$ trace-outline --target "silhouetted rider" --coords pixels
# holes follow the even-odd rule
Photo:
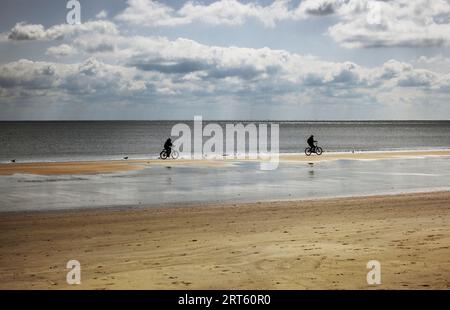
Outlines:
[[[310,146],[313,151],[315,148],[315,143],[319,141],[315,141],[314,138],[314,137],[312,134],[307,140],[308,145]]]
[[[171,149],[173,145],[171,140],[169,137],[164,144],[164,149],[166,150],[167,156],[168,158],[171,154]]]

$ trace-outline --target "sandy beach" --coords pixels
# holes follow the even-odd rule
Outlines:
[[[211,204],[164,208],[135,208],[5,213],[0,214],[0,289],[277,289],[448,289],[450,285],[450,191],[401,195],[345,198],[319,200],[234,204]],[[72,259],[79,260],[82,268],[81,285],[73,286],[66,285],[66,262]],[[366,283],[367,261],[376,259],[382,264],[382,285],[370,286]]]
[[[0,290],[13,299],[13,290],[32,290],[31,294],[43,299],[41,290],[94,290],[159,290],[148,304],[189,304],[208,307],[218,304],[273,304],[304,301],[337,305],[333,297],[319,298],[310,290],[357,290],[358,300],[366,305],[373,304],[360,290],[450,290],[450,1],[362,0],[227,0],[26,1],[3,0],[0,38]],[[306,299],[293,296],[252,296],[216,299],[222,290],[250,290],[308,290]],[[123,298],[113,291],[119,302],[145,301],[133,293]],[[164,298],[161,290],[174,290],[177,300]],[[56,301],[65,306],[72,300],[66,296]],[[83,301],[92,303],[93,299],[76,297],[73,304]],[[78,279],[78,262],[81,269],[81,283],[69,283]],[[192,291],[218,290],[210,295]]]

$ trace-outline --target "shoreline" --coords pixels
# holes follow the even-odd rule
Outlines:
[[[141,210],[164,210],[168,208],[172,209],[197,208],[209,208],[229,206],[244,205],[282,203],[307,203],[327,200],[344,199],[375,198],[397,196],[403,196],[419,194],[432,194],[450,192],[450,186],[448,187],[443,187],[426,189],[424,188],[408,190],[403,190],[385,191],[353,195],[319,196],[311,198],[264,199],[257,200],[227,201],[204,201],[176,202],[135,204],[113,205],[109,205],[90,207],[73,207],[62,209],[44,209],[9,211],[0,211],[0,217],[3,215],[12,215],[16,214],[32,215],[36,214],[45,215],[52,215],[52,213],[85,212],[95,212],[110,211],[115,212]]]
[[[222,166],[233,162],[244,161],[263,161],[269,158],[253,159],[244,159],[224,158],[222,159],[181,159],[173,160],[147,159],[111,160],[66,161],[58,162],[44,162],[0,163],[0,175],[25,174],[59,175],[70,174],[94,174],[103,173],[122,172],[145,169],[154,166],[168,165],[171,166],[184,165],[207,166]],[[348,152],[341,152],[325,153],[320,156],[315,155],[309,156],[299,153],[285,153],[279,155],[279,162],[316,162],[345,159],[346,160],[374,160],[407,158],[441,156],[450,156],[450,149],[440,149],[438,150],[410,150],[388,151]]]
[[[450,289],[450,259],[448,255],[450,247],[450,191],[437,192],[294,201],[281,201],[246,203],[193,204],[189,207],[73,210],[0,214],[0,287],[4,289],[283,289]],[[78,259],[82,266],[82,285],[70,286],[65,283],[65,263],[71,259]],[[382,285],[374,287],[365,282],[367,272],[366,263],[372,259],[378,259],[382,266]]]

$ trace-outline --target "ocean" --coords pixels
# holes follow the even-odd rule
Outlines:
[[[178,123],[186,123],[193,129],[193,120],[187,121],[86,121],[0,122],[0,162],[8,162],[13,159],[17,161],[43,161],[111,159],[120,159],[125,156],[131,158],[150,158],[157,157],[165,140],[169,137],[172,127]],[[306,145],[306,139],[312,133],[326,152],[353,151],[364,151],[432,149],[450,148],[450,121],[316,121],[312,122],[304,121],[272,121],[280,125],[280,153],[302,153]],[[228,124],[240,123],[242,121],[203,121],[204,126],[211,122],[217,123],[223,128]],[[267,121],[255,121],[255,123],[270,123]]]

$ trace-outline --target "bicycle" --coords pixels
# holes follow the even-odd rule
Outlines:
[[[314,147],[315,148],[307,147],[305,150],[305,154],[306,156],[310,156],[313,152],[314,153],[320,156],[323,152],[322,148],[318,146],[317,147],[317,142]]]
[[[160,154],[160,159],[164,160],[168,158],[168,153],[166,149],[163,149]],[[177,159],[179,156],[179,152],[173,149],[172,148],[170,157],[173,159]]]

